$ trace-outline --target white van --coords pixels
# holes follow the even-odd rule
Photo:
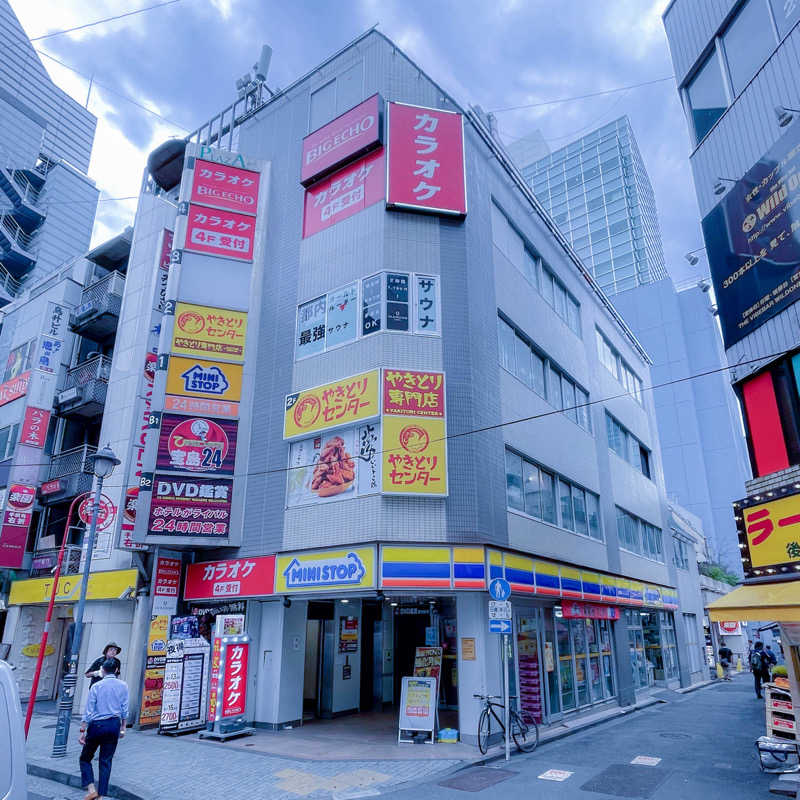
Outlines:
[[[25,750],[24,723],[18,690],[10,665],[0,659],[0,800],[27,800],[27,780]]]

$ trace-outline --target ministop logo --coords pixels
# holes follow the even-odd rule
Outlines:
[[[345,558],[327,558],[311,559],[302,561],[294,557],[283,572],[287,587],[296,589],[326,586],[343,586],[360,584],[366,573],[366,569],[363,563],[356,553],[350,551]]]
[[[230,385],[222,370],[218,367],[203,368],[200,364],[196,364],[179,376],[184,380],[184,389],[188,392],[201,392],[222,395],[229,389]]]

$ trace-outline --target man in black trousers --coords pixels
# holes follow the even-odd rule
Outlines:
[[[107,795],[113,757],[120,737],[125,735],[129,701],[128,686],[115,675],[116,668],[115,659],[107,659],[102,665],[103,678],[90,688],[87,704],[82,720],[79,741],[83,746],[79,761],[81,773],[82,785],[86,792],[84,800],[94,800]],[[100,752],[99,757],[99,781],[95,787],[92,760],[98,748]]]
[[[763,642],[757,640],[750,656],[750,666],[754,676],[754,686],[757,699],[762,697],[762,682],[768,682],[770,678],[769,660],[763,648]]]

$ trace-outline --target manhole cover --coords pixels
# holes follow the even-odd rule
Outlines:
[[[580,787],[584,791],[624,798],[650,798],[669,775],[669,770],[658,767],[637,766],[624,764],[613,764]]]
[[[439,786],[470,792],[478,792],[510,778],[519,773],[511,770],[493,768],[476,767],[467,769],[449,779],[439,782]]]
[[[683,740],[690,739],[692,735],[678,732],[663,732],[659,734],[661,738],[669,739],[674,740]]]

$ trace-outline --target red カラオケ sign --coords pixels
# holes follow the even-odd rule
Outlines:
[[[237,260],[253,261],[255,218],[235,212],[190,204],[188,211],[188,219],[184,251],[216,256]]]
[[[450,215],[463,216],[467,214],[465,171],[463,117],[458,113],[396,103],[388,103],[388,179],[387,206]]]
[[[254,597],[273,594],[274,586],[275,555],[247,558],[190,564],[187,568],[184,596],[185,600],[199,600],[228,597]]]
[[[225,651],[224,676],[222,692],[221,718],[228,718],[244,715],[246,703],[247,670],[249,645],[245,642],[227,644]]]
[[[260,173],[228,165],[197,159],[195,164],[191,198],[192,202],[215,208],[253,215],[257,214]]]

